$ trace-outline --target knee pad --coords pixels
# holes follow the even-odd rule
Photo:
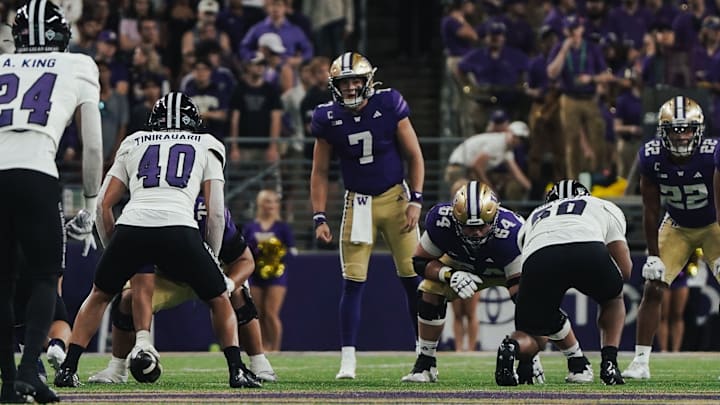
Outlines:
[[[69,324],[69,319],[66,307],[63,298],[58,293],[56,299],[55,311],[53,321],[63,321]]]
[[[133,319],[132,314],[123,314],[119,308],[122,297],[122,293],[116,294],[111,303],[111,317],[113,326],[123,331],[131,332],[135,331],[134,327],[134,323]]]
[[[254,319],[258,319],[258,312],[253,300],[246,286],[242,286],[241,290],[246,304],[239,308],[235,309],[238,326],[244,325],[250,322]]]
[[[563,340],[569,334],[571,330],[571,326],[569,321],[565,313],[561,311],[562,317],[562,324],[556,332],[548,335],[549,339],[557,341]]]
[[[447,302],[444,298],[440,304],[436,305],[427,302],[420,298],[417,306],[419,323],[435,326],[443,325],[445,319],[447,308]]]

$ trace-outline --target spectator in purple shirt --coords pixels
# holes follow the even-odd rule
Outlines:
[[[286,17],[287,7],[287,0],[267,0],[266,5],[268,17],[264,20],[252,26],[243,39],[240,46],[240,57],[246,61],[254,58],[258,49],[258,39],[264,34],[270,32],[275,33],[279,35],[286,49],[285,56],[292,67],[295,68],[299,66],[301,61],[306,61],[312,58],[313,54],[313,48],[309,40],[302,29],[288,21]]]
[[[551,51],[547,71],[549,79],[558,79],[562,93],[560,100],[560,119],[562,132],[565,137],[567,178],[578,178],[579,174],[586,171],[593,173],[601,172],[610,166],[606,159],[605,125],[595,98],[597,83],[608,82],[614,79],[611,73],[607,72],[607,65],[601,49],[595,44],[584,39],[584,27],[577,17],[572,16],[565,19],[564,23],[566,39]]]
[[[216,24],[219,29],[227,33],[230,39],[232,49],[234,50],[239,49],[240,44],[249,27],[243,13],[243,0],[230,0],[226,9],[220,11],[217,17]]]
[[[227,133],[228,119],[229,97],[231,92],[227,90],[221,91],[217,83],[211,80],[213,68],[212,63],[206,59],[202,59],[198,58],[195,63],[193,72],[194,78],[187,83],[184,93],[191,98],[198,108],[202,118],[207,127],[207,132],[221,140],[225,138]]]
[[[98,37],[96,48],[97,49],[95,59],[103,62],[107,64],[111,72],[111,84],[117,93],[123,95],[127,95],[129,87],[129,71],[126,64],[119,60],[117,52],[118,38],[117,34],[113,31],[105,30],[100,33]]]
[[[599,43],[601,39],[607,37],[607,36],[611,29],[608,17],[608,4],[602,0],[588,0],[586,4],[585,25],[585,37],[596,43]]]
[[[577,5],[575,0],[557,0],[552,2],[555,3],[547,14],[543,22],[543,25],[549,25],[555,33],[560,39],[564,39],[565,37],[563,22],[566,17],[572,15],[576,12]]]
[[[720,18],[716,16],[706,16],[703,20],[701,30],[699,36],[699,44],[695,46],[690,59],[694,82],[701,87],[708,87],[709,83],[708,76],[709,78],[712,60],[716,58],[720,52]]]
[[[674,46],[677,51],[687,51],[692,49],[699,41],[698,36],[703,18],[708,15],[705,5],[704,0],[688,0],[687,5],[675,18],[672,23],[672,28],[675,34]]]
[[[491,108],[504,108],[513,112],[512,105],[519,100],[521,84],[527,71],[528,58],[522,51],[505,46],[505,40],[506,26],[501,22],[492,22],[488,27],[488,34],[485,40],[487,47],[476,49],[466,54],[460,61],[454,73],[461,86],[471,89],[475,87],[475,91],[470,91],[478,104],[482,104],[478,112],[471,115],[475,118],[474,127],[474,133],[483,132],[487,119],[487,110]],[[463,134],[468,136],[473,134]]]
[[[669,85],[679,87],[685,87],[690,85],[692,78],[689,66],[689,59],[687,51],[674,48],[675,41],[675,37],[672,29],[669,25],[659,22],[651,29],[651,33],[646,37],[645,46],[645,57],[642,63],[642,75],[644,87],[660,87]]]
[[[663,22],[667,24],[672,24],[672,23],[679,12],[678,8],[670,2],[663,0],[645,0],[645,6],[649,11],[652,17],[652,20],[648,26],[648,28],[659,22]]]
[[[636,154],[643,142],[643,109],[641,95],[642,87],[638,76],[631,75],[627,81],[621,81],[623,87],[615,102],[615,115],[613,124],[617,138],[617,174],[621,177],[628,178],[634,162]]]
[[[535,33],[527,18],[527,0],[505,0],[503,5],[504,13],[497,17],[497,20],[503,22],[506,26],[507,30],[506,35],[506,41],[508,46],[521,50],[527,55],[534,54],[535,50]]]
[[[480,39],[468,20],[475,12],[475,5],[473,1],[467,0],[454,0],[448,7],[447,13],[441,22],[441,36],[446,55],[450,58],[455,58],[455,65],[458,59],[471,50],[473,46]]]
[[[644,34],[646,33],[653,18],[649,10],[639,4],[639,0],[624,0],[621,6],[612,9],[609,14],[609,20],[611,27],[611,31],[617,35],[619,41],[625,44],[637,47],[641,46]]]

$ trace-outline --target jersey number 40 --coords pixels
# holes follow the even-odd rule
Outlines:
[[[180,188],[186,188],[194,164],[196,151],[192,145],[184,144],[175,144],[170,147],[167,160],[165,167],[165,180],[170,186]],[[160,183],[161,173],[163,170],[159,163],[160,157],[160,149],[161,145],[149,145],[139,163],[137,178],[143,180],[143,188],[159,187]]]
[[[22,110],[30,110],[28,117],[28,123],[35,124],[43,126],[47,125],[49,112],[52,104],[50,100],[55,84],[57,75],[53,73],[44,73],[30,86],[23,96],[20,108]],[[20,78],[14,73],[0,75],[0,90],[4,90],[0,97],[0,105],[7,105],[17,98],[20,86]],[[0,112],[0,127],[4,127],[13,124],[13,119],[14,109],[2,109]]]

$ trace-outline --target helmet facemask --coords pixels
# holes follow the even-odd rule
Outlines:
[[[703,135],[703,125],[696,123],[663,123],[659,125],[658,131],[663,147],[669,150],[673,156],[682,157],[687,157],[692,155],[697,147],[700,143]]]
[[[457,220],[453,221],[454,226],[456,233],[463,243],[469,248],[473,250],[476,250],[480,248],[492,238],[496,230],[498,216],[496,214],[494,218],[489,224],[479,219],[474,221],[478,223],[470,223],[474,220],[469,220],[464,224]],[[489,226],[489,230],[481,236],[468,235],[464,232],[466,227],[474,227]]]
[[[358,108],[363,102],[374,94],[374,88],[370,86],[372,85],[375,68],[373,71],[365,75],[359,75],[345,76],[333,78],[329,81],[329,86],[335,102],[344,107],[352,109]],[[340,83],[345,80],[351,80],[355,78],[359,78],[363,80],[363,85],[358,88],[354,88],[354,96],[346,97],[342,92]]]

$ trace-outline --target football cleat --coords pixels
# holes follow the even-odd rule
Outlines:
[[[79,387],[81,384],[78,376],[76,372],[71,371],[71,369],[66,367],[67,368],[62,368],[56,372],[54,383],[55,387],[73,387],[71,388]]]
[[[518,353],[518,345],[517,341],[506,336],[506,337],[498,348],[495,375],[496,383],[500,386],[516,386],[519,382],[519,377],[515,370],[514,363]]]
[[[433,383],[438,381],[438,372],[436,364],[436,358],[422,354],[421,353],[418,357],[412,370],[408,375],[402,377],[401,381],[404,382],[427,383]]]
[[[580,357],[574,357],[568,358],[568,368],[569,372],[565,379],[566,382],[571,383],[589,383],[593,382],[594,374],[589,360],[584,356]]]
[[[633,360],[626,370],[622,372],[621,376],[625,378],[636,379],[650,379],[651,377],[648,363],[643,363]]]
[[[600,377],[605,385],[620,385],[625,384],[623,377],[618,369],[616,364],[608,360],[606,360],[601,363],[601,370]]]
[[[339,371],[336,375],[335,379],[355,379],[356,375],[356,358],[354,353],[343,353],[341,360],[341,366]]]
[[[263,370],[253,371],[257,379],[263,382],[277,382],[277,376],[274,370],[270,369],[268,370]]]
[[[41,403],[59,402],[60,400],[56,393],[40,380],[38,376],[34,371],[19,369],[17,377],[14,383],[14,390],[21,396],[32,396],[36,402]]]
[[[277,382],[277,376],[275,372],[270,363],[265,356],[251,356],[248,368],[253,372],[257,379],[263,382]]]
[[[0,403],[32,403],[34,399],[26,395],[22,395],[18,393],[15,389],[14,382],[10,381],[11,382],[3,382],[0,391]]]
[[[262,387],[262,384],[253,373],[242,364],[238,367],[231,367],[230,370],[229,384],[231,388],[258,388]]]
[[[61,365],[64,361],[66,357],[65,351],[58,345],[50,345],[47,350],[47,357],[48,361],[55,371],[59,370]]]

